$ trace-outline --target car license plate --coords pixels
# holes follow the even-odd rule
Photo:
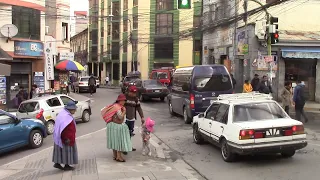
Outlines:
[[[156,90],[153,92],[160,92],[160,90]]]

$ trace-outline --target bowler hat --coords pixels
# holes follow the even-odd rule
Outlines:
[[[77,108],[77,107],[74,101],[69,101],[65,107],[66,109],[71,110],[76,110]]]
[[[126,96],[124,94],[120,94],[117,99],[117,101],[125,101],[126,100]]]

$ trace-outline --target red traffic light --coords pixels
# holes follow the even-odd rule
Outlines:
[[[274,34],[274,38],[278,39],[279,38],[279,34],[275,33],[277,34]]]

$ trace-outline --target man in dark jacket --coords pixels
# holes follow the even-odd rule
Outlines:
[[[273,93],[272,88],[267,76],[265,75],[264,75],[260,83],[259,88],[259,92],[261,93],[268,94]]]
[[[92,96],[93,93],[96,85],[96,80],[93,75],[92,73],[88,81],[90,95]]]
[[[129,89],[128,93],[126,94],[126,98],[127,100],[125,104],[126,112],[126,123],[129,129],[131,138],[133,135],[134,137],[134,130],[135,122],[137,118],[136,115],[137,110],[139,114],[141,119],[141,122],[143,125],[144,121],[144,117],[140,102],[137,96],[137,90],[136,86],[130,86]],[[135,147],[131,150],[136,151]]]
[[[304,107],[306,100],[306,98],[304,94],[305,83],[302,81],[297,81],[298,85],[295,87],[294,91],[293,100],[295,104],[296,119],[300,121],[301,121],[301,114],[304,118],[306,123],[308,122],[308,119],[305,113],[304,112]]]
[[[253,79],[251,81],[251,85],[253,89],[253,91],[259,91],[260,83],[259,75],[257,74],[255,74]]]

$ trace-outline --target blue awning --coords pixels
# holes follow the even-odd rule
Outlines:
[[[308,59],[320,59],[320,48],[283,48],[281,49],[282,53],[282,57],[287,58],[291,58]]]

